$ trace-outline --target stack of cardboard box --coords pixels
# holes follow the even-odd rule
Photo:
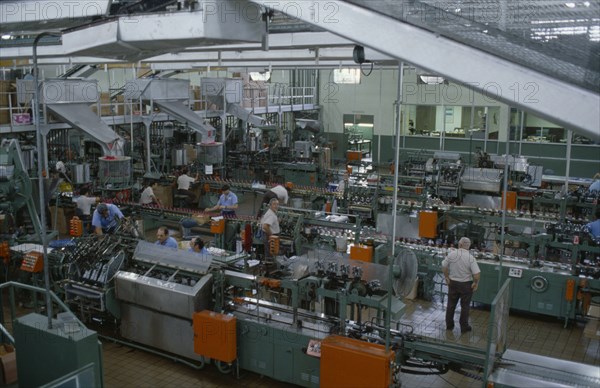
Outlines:
[[[2,374],[0,377],[0,381],[3,385],[14,384],[17,380],[16,354],[13,345],[4,344],[0,346],[0,365],[1,363],[0,372]]]

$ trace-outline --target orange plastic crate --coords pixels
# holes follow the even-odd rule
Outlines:
[[[373,254],[373,246],[361,245],[352,245],[350,248],[350,259],[363,261],[368,262],[372,262]]]

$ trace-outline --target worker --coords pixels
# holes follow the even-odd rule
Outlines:
[[[201,238],[197,237],[194,237],[190,242],[190,246],[189,251],[192,252],[198,253],[203,255],[205,254],[209,254],[209,253],[205,246],[204,242]]]
[[[471,332],[472,328],[469,324],[469,314],[470,304],[473,293],[477,290],[480,277],[480,270],[475,258],[469,252],[471,242],[469,238],[463,236],[458,243],[458,249],[450,251],[447,256],[442,262],[442,268],[448,288],[448,303],[446,313],[446,330],[454,330],[454,315],[457,304],[460,299],[461,309],[459,322],[461,327],[461,333]]]
[[[236,210],[238,207],[238,199],[236,195],[230,189],[229,185],[225,184],[221,189],[222,193],[219,198],[216,205],[212,207],[204,209],[208,212],[217,210],[221,210],[221,215],[229,217],[236,217]]]
[[[169,236],[169,231],[167,227],[166,226],[162,226],[158,228],[156,236],[157,236],[157,239],[155,243],[157,245],[161,245],[166,247],[178,249],[178,244],[176,240],[172,237]]]
[[[258,218],[261,218],[263,206],[268,205],[272,199],[277,198],[279,202],[287,205],[289,198],[289,194],[293,188],[293,184],[291,182],[287,182],[284,186],[280,185],[275,186],[265,193],[263,199],[259,208]]]
[[[143,205],[148,205],[153,204],[158,206],[162,206],[159,199],[155,196],[154,189],[158,186],[158,182],[155,180],[145,182],[145,189],[142,191],[139,203]]]
[[[196,206],[197,199],[195,193],[190,190],[190,185],[198,181],[198,174],[193,178],[187,175],[188,173],[188,169],[184,168],[181,175],[177,179],[177,186],[178,188],[177,193],[181,195],[187,195],[188,198],[187,203],[188,206]]]
[[[279,200],[276,198],[272,198],[269,203],[269,207],[265,213],[261,218],[260,222],[263,233],[263,241],[265,248],[265,257],[270,257],[269,238],[272,236],[278,235],[280,232],[280,228],[279,221],[277,215],[277,211],[279,207]]]
[[[73,199],[76,204],[77,208],[77,215],[80,217],[84,217],[89,219],[91,215],[91,206],[99,202],[100,198],[93,196],[88,196],[89,190],[86,186],[80,189],[80,194],[77,198]]]
[[[96,208],[93,214],[92,219],[92,225],[96,234],[100,235],[108,233],[111,234],[115,232],[118,226],[119,220],[120,219],[124,218],[123,214],[119,208],[116,205],[107,203],[100,203]]]
[[[600,208],[598,208],[595,213],[595,221],[591,222],[586,225],[586,230],[592,235],[594,239],[600,239]]]
[[[589,187],[588,190],[590,193],[594,193],[600,195],[600,171],[593,176],[594,181],[592,183]]]

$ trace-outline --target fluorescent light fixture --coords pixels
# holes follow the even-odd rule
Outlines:
[[[269,80],[271,76],[271,72],[269,71],[265,71],[267,72],[250,72],[249,74],[250,78],[254,81],[267,81]]]
[[[374,124],[372,123],[344,123],[344,126],[347,127],[351,127],[355,126],[360,127],[366,127],[370,128],[374,127]]]
[[[3,34],[1,37],[2,40],[8,40],[12,38],[13,37],[9,34]]]
[[[444,83],[445,79],[443,77],[427,75],[421,75],[419,76],[422,82],[426,84],[440,84]]]

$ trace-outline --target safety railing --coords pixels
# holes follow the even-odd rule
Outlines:
[[[4,322],[5,315],[4,312],[4,294],[5,290],[8,290],[8,300],[10,315],[10,323],[14,322],[17,317],[17,295],[16,290],[31,291],[32,310],[38,314],[41,310],[41,306],[38,302],[45,301],[46,290],[42,288],[11,281],[0,284],[0,331],[5,340],[14,345],[14,339],[9,330],[5,327]],[[52,291],[48,291],[53,304],[59,307],[64,312],[71,313],[72,317],[69,317],[80,326],[85,328],[85,326],[71,311],[67,305]],[[42,294],[41,298],[37,297]]]

